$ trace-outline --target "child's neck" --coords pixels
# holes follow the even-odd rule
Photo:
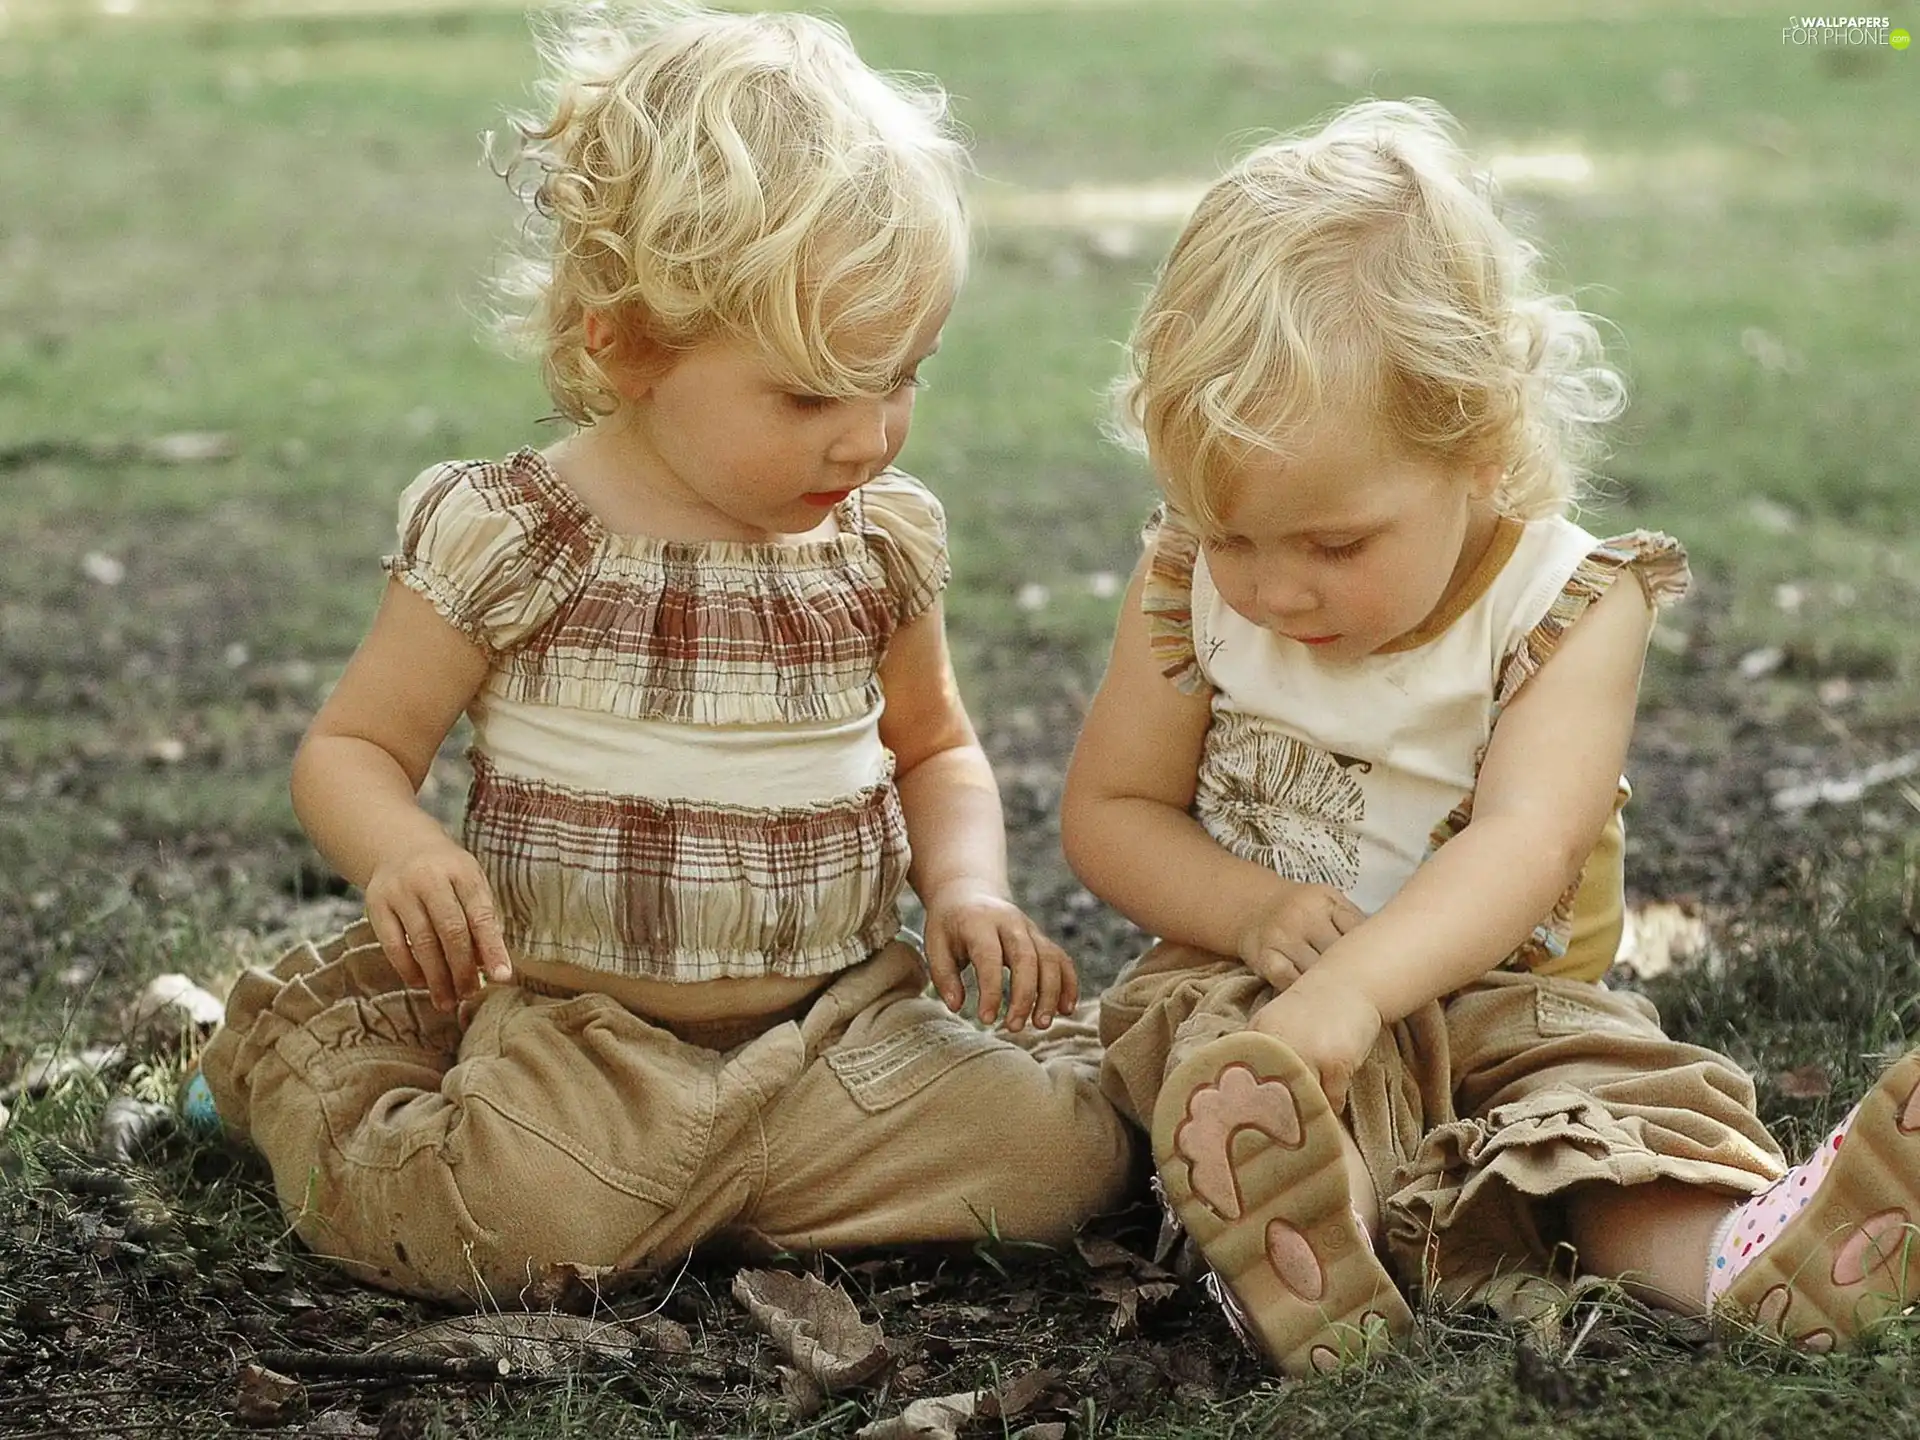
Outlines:
[[[638,430],[615,411],[542,451],[557,477],[609,533],[629,537],[682,542],[788,543],[834,536],[839,530],[831,513],[814,530],[803,534],[774,533],[746,524],[711,505],[674,479]]]
[[[1476,500],[1470,503],[1466,530],[1458,559],[1441,598],[1419,625],[1396,640],[1390,649],[1408,648],[1431,640],[1448,627],[1463,608],[1462,591],[1475,582],[1477,572],[1486,560],[1500,526],[1500,516],[1490,504]],[[1481,577],[1484,583],[1490,583],[1490,577]]]

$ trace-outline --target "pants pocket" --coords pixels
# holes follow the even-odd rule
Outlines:
[[[711,1064],[700,1063],[703,1052],[690,1048],[603,995],[584,995],[558,1001],[524,997],[493,1026],[477,1016],[460,1064],[449,1077],[449,1091],[458,1091],[469,1112],[470,1142],[490,1135],[490,1144],[508,1149],[515,1143],[540,1153],[523,1174],[582,1172],[576,1179],[590,1190],[603,1187],[669,1211],[681,1203],[707,1153],[715,1115],[715,1082]]]
[[[1636,995],[1606,991],[1590,982],[1543,982],[1535,995],[1534,1016],[1538,1033],[1543,1037],[1560,1037],[1601,1031],[1654,1039],[1665,1039],[1648,1002]]]
[[[958,1018],[944,1013],[908,1024],[874,1042],[831,1050],[823,1057],[856,1105],[869,1114],[880,1113],[909,1099],[959,1065],[1004,1048],[1007,1042]]]

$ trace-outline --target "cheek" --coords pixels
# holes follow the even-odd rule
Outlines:
[[[1262,623],[1258,617],[1256,601],[1257,589],[1251,566],[1227,556],[1208,556],[1208,570],[1215,590],[1226,604],[1237,613],[1256,624]]]
[[[890,404],[887,425],[891,451],[896,454],[905,441],[909,432],[915,408],[915,392],[909,388],[901,398]]]

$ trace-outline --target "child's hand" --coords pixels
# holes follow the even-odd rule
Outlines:
[[[1285,990],[1312,966],[1344,934],[1356,928],[1366,917],[1342,892],[1330,886],[1281,880],[1279,894],[1251,916],[1241,931],[1238,954],[1244,963],[1276,990]]]
[[[1255,1012],[1250,1027],[1280,1039],[1317,1073],[1323,1090],[1336,1113],[1344,1107],[1353,1074],[1371,1051],[1384,1025],[1379,1009],[1355,987],[1338,979],[1322,980],[1327,971],[1307,975]]]
[[[1012,902],[984,890],[962,890],[926,897],[925,951],[935,988],[951,1011],[959,1012],[965,1000],[959,971],[970,962],[976,973],[979,992],[979,1020],[989,1026],[999,1017],[1007,1030],[1020,1031],[1030,1017],[1037,1028],[1046,1028],[1058,1014],[1071,1012],[1079,1002],[1077,977],[1071,959]],[[1011,976],[1005,1014],[1001,1016],[1003,976]]]
[[[467,850],[450,841],[379,864],[365,887],[367,915],[390,963],[408,986],[430,990],[436,1008],[450,1013],[463,998],[478,991],[481,971],[496,982],[511,981],[513,973],[491,890],[477,861]]]

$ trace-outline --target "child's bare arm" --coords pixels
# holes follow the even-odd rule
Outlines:
[[[1189,813],[1210,714],[1208,696],[1183,694],[1162,674],[1150,651],[1141,595],[1150,559],[1142,559],[1124,599],[1106,675],[1086,717],[1067,776],[1060,821],[1068,864],[1088,888],[1144,929],[1163,938],[1239,957],[1277,986],[1289,983],[1364,918],[1337,889],[1287,880],[1267,867],[1240,859],[1219,845]]]
[[[1306,977],[1256,1018],[1256,1025],[1307,1051],[1326,1049],[1334,1032],[1359,1034],[1353,1015],[1368,1008],[1387,1024],[1485,974],[1520,945],[1578,876],[1614,805],[1631,733],[1652,608],[1642,586],[1623,577],[1565,633],[1554,653],[1507,707],[1497,723],[1475,792],[1472,821],[1414,873],[1398,893],[1361,928],[1342,939]],[[1311,1060],[1358,1063],[1358,1056],[1306,1055]]]
[[[942,606],[937,602],[894,635],[880,672],[886,700],[880,724],[881,738],[896,757],[896,779],[913,852],[911,882],[926,911],[926,953],[935,987],[956,1012],[964,1001],[959,969],[971,962],[978,978],[980,1019],[987,1024],[1000,1017],[1009,1029],[1020,1030],[1030,1018],[1042,1028],[1078,1003],[1077,979],[1070,958],[1012,902],[1007,870],[1004,818],[994,776],[959,694],[945,637]],[[1001,1016],[1002,977],[1009,979],[1005,1015]]]
[[[496,979],[510,978],[511,969],[491,892],[476,860],[417,804],[416,795],[440,744],[482,684],[489,665],[485,653],[440,616],[428,601],[397,582],[390,582],[369,632],[304,736],[294,761],[292,783],[295,810],[312,841],[345,878],[365,889],[369,920],[395,969],[409,984],[424,985],[444,1010],[476,987],[480,969]]]

